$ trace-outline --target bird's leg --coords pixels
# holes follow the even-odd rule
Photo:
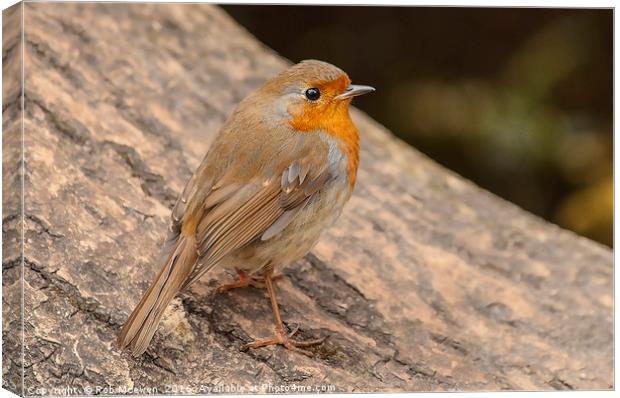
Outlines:
[[[265,288],[265,277],[249,276],[245,271],[239,269],[235,269],[238,275],[238,280],[235,282],[227,284],[223,284],[218,287],[217,292],[223,292],[239,288],[244,288],[250,286],[257,288]],[[272,277],[272,280],[281,279],[283,276],[281,273]]]
[[[244,348],[257,348],[272,345],[281,345],[290,350],[301,353],[308,356],[312,356],[312,353],[298,347],[306,347],[322,343],[325,339],[325,337],[318,339],[306,341],[297,341],[291,338],[297,331],[299,327],[296,327],[292,332],[287,334],[284,329],[274,288],[272,271],[267,271],[264,277],[264,281],[270,300],[275,322],[275,336],[270,338],[258,339],[251,343],[245,345]]]

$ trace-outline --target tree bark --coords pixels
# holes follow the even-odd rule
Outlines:
[[[309,256],[286,269],[287,278],[276,283],[283,315],[289,328],[299,325],[301,338],[328,337],[311,358],[275,346],[242,352],[241,345],[272,333],[271,309],[264,291],[251,288],[215,295],[214,287],[232,277],[216,270],[174,300],[147,354],[137,359],[115,347],[115,340],[122,324],[158,270],[158,254],[168,226],[170,208],[225,119],[242,98],[289,64],[246,32],[217,7],[211,5],[26,3],[24,12],[25,98],[22,154],[19,85],[6,83],[19,74],[21,47],[20,34],[4,34],[3,146],[4,187],[3,220],[4,387],[25,395],[147,392],[203,393],[225,391],[295,392],[318,385],[326,391],[376,391],[612,389],[612,254],[609,249],[550,224],[481,189],[409,147],[359,110],[352,111],[363,140],[358,185],[338,224],[330,229]],[[5,33],[19,28],[19,7],[5,12]],[[19,193],[24,188],[23,224]],[[22,186],[20,172],[21,158],[26,166]]]

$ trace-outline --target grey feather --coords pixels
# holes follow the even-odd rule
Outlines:
[[[286,211],[262,234],[261,239],[262,241],[266,241],[279,233],[293,220],[295,216],[303,207],[303,205],[291,210]]]

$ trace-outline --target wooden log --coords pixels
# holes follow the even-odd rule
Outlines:
[[[278,287],[284,318],[289,328],[299,324],[301,338],[328,337],[311,359],[276,346],[243,352],[240,346],[272,332],[271,310],[264,292],[253,288],[216,295],[213,287],[231,277],[216,271],[174,300],[148,352],[138,359],[116,349],[115,340],[122,324],[157,271],[157,256],[168,225],[170,207],[229,113],[242,98],[289,64],[237,25],[223,10],[211,5],[25,3],[5,12],[3,55],[4,194],[3,221],[4,387],[24,395],[144,392],[206,393],[217,391],[306,392],[317,386],[326,391],[376,391],[612,389],[612,254],[609,249],[550,224],[481,189],[409,147],[359,110],[353,113],[362,135],[361,167],[356,189],[340,220],[305,259],[289,267]],[[22,154],[19,85],[6,83],[20,74],[21,34],[6,34],[18,30],[24,6],[25,102]],[[22,185],[20,173],[21,158],[26,166]]]

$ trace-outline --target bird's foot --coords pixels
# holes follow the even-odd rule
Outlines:
[[[281,345],[290,350],[310,357],[314,356],[312,352],[299,347],[308,347],[320,344],[324,342],[327,336],[318,339],[303,341],[293,340],[292,337],[299,329],[298,325],[293,331],[287,334],[283,329],[276,329],[275,337],[261,339],[257,339],[251,343],[244,345],[242,349],[254,348],[258,348],[273,345]]]
[[[241,270],[237,270],[238,278],[236,282],[225,284],[220,285],[217,290],[219,293],[239,288],[243,288],[251,286],[257,288],[266,288],[265,283],[265,278],[257,276],[250,276],[245,272]],[[273,280],[281,279],[283,276],[281,273],[272,277]]]

